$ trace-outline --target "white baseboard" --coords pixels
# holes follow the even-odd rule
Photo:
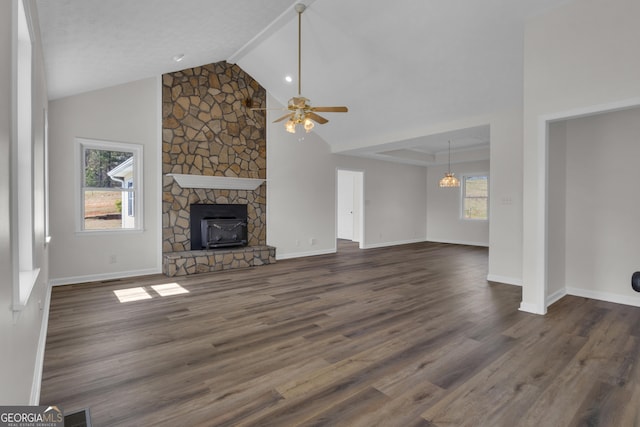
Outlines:
[[[53,279],[50,282],[51,286],[57,286],[93,282],[111,280],[140,276],[153,275],[162,273],[161,269],[156,268],[152,269],[135,270],[122,272],[100,274]]]
[[[51,297],[51,287],[48,283],[42,310],[42,316],[41,325],[36,353],[35,366],[29,404],[35,406],[39,405],[44,359],[47,332]]]
[[[510,277],[491,274],[487,274],[487,280],[490,281],[495,282],[512,285],[521,287],[523,285],[522,280],[521,278]]]
[[[519,309],[521,311],[530,313],[535,314],[542,315],[546,314],[546,308],[543,307],[541,308],[534,304],[526,303],[522,301],[521,302]]]
[[[425,242],[425,238],[419,238],[417,239],[412,239],[397,241],[368,244],[365,243],[361,249],[370,249],[386,247],[402,245],[409,244]]]
[[[567,295],[567,290],[563,288],[557,291],[550,295],[547,295],[546,301],[547,307],[548,307],[562,298]]]
[[[472,246],[489,247],[489,244],[486,242],[475,242],[471,241],[455,240],[449,240],[433,239],[427,238],[426,242],[427,240],[428,242],[441,243],[450,244],[465,245]]]
[[[283,260],[296,258],[314,256],[332,254],[337,252],[336,247],[331,249],[326,249],[315,251],[299,252],[287,253],[283,254],[279,253],[276,253],[276,260]]]
[[[605,292],[588,290],[572,287],[567,287],[565,292],[569,295],[599,300],[614,303],[640,307],[640,296],[629,296]]]

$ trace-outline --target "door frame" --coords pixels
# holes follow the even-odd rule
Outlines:
[[[361,170],[337,167],[336,172],[335,207],[335,238],[338,239],[337,235],[338,231],[338,205],[339,183],[339,172],[350,172],[360,177],[360,179],[354,181],[354,195],[359,191],[360,197],[358,198],[354,197],[354,204],[356,201],[359,205],[359,215],[358,220],[359,224],[358,228],[359,242],[359,248],[362,249],[365,247],[364,221],[365,223],[365,203],[364,199],[365,185],[365,171]],[[354,206],[354,211],[356,211],[355,204]],[[354,220],[355,218],[355,212],[354,214]]]

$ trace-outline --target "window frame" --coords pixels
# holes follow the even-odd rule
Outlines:
[[[490,177],[489,173],[479,172],[481,173],[466,173],[461,176],[461,183],[460,216],[461,220],[477,222],[478,221],[489,221],[490,215]],[[486,218],[467,218],[465,214],[465,200],[467,199],[466,194],[466,183],[469,178],[477,178],[482,177],[486,178],[487,184],[486,209]],[[473,197],[479,199],[481,197]]]
[[[35,248],[36,228],[34,208],[35,204],[34,177],[35,170],[34,159],[35,153],[34,149],[33,128],[34,119],[32,98],[34,73],[33,58],[33,29],[31,12],[28,4],[23,0],[15,0],[11,7],[11,80],[12,86],[10,98],[11,108],[14,113],[11,119],[10,166],[10,188],[9,192],[10,204],[10,242],[12,258],[11,262],[12,302],[11,307],[14,323],[18,320],[20,311],[26,307],[40,273],[36,257]]]
[[[76,199],[75,208],[75,225],[76,233],[83,235],[126,233],[136,233],[144,230],[143,199],[143,146],[140,144],[82,138],[75,138],[76,147],[75,172]],[[92,189],[99,191],[130,192],[134,193],[133,199],[134,205],[134,227],[130,228],[100,229],[85,229],[85,192]],[[110,189],[90,187],[85,187],[85,152],[88,149],[110,151],[133,152],[133,188],[114,188]]]

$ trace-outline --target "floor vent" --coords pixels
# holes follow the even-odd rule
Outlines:
[[[91,427],[90,412],[88,408],[81,410],[64,416],[64,423],[65,427]]]

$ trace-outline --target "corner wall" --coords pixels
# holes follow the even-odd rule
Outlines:
[[[161,272],[160,211],[161,183],[160,172],[160,87],[159,78],[152,78],[51,101],[49,119],[50,141],[50,206],[52,240],[51,245],[51,279],[54,284],[74,283]],[[75,229],[75,218],[78,213],[75,191],[79,188],[75,180],[75,162],[76,137],[92,139],[140,144],[144,146],[143,170],[144,196],[144,230],[139,232],[78,233]]]
[[[440,188],[438,183],[448,169],[447,165],[433,166],[427,168],[427,241],[482,246],[489,246],[489,220],[465,220],[461,218],[462,211],[461,204],[462,200],[461,188]],[[489,161],[482,161],[458,163],[452,165],[451,169],[462,183],[462,176],[466,174],[485,174],[489,176],[489,183],[491,183],[490,168]],[[488,198],[491,200],[491,193]]]
[[[569,120],[562,123],[566,125],[566,179],[565,262],[565,293],[636,306],[640,306],[640,295],[631,288],[631,275],[636,271],[640,271],[640,246],[632,236],[640,236],[640,222],[637,215],[640,210],[640,199],[637,195],[637,182],[640,154],[640,107],[632,109]],[[559,141],[550,137],[550,149]],[[551,275],[548,292],[552,293]],[[554,219],[550,209],[550,223]],[[550,176],[554,169],[550,163]]]
[[[294,135],[287,133],[282,123],[271,123],[269,115],[267,119],[268,144],[267,207],[268,244],[276,247],[279,259],[331,253],[336,252],[336,177],[338,168],[364,172],[364,231],[363,242],[365,248],[378,247],[422,241],[426,239],[426,168],[340,155],[332,154],[329,145],[315,133],[306,134],[299,131]],[[268,104],[271,108],[280,106],[272,97],[268,97]]]

